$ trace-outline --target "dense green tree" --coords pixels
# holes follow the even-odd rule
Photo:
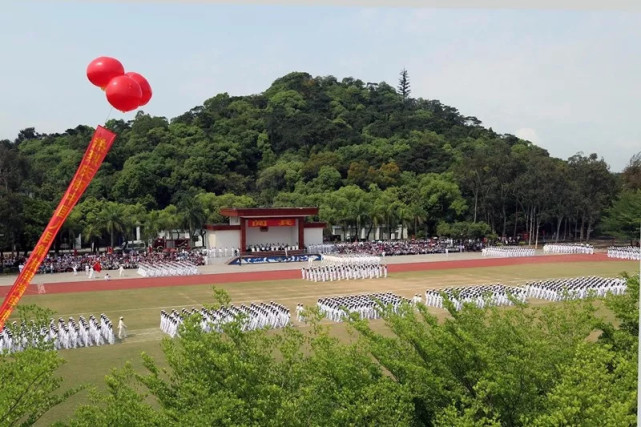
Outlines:
[[[29,171],[28,169],[29,165],[27,158],[14,146],[10,142],[5,140],[0,142],[0,193],[5,195],[18,190]]]
[[[114,247],[116,242],[115,239],[117,233],[122,233],[125,228],[124,224],[125,218],[125,211],[123,205],[113,202],[108,202],[103,205],[102,209],[98,214],[96,220],[97,223],[101,224],[105,231],[109,234],[110,240],[110,246]]]
[[[396,162],[402,170],[418,173],[441,173],[448,169],[452,160],[451,148],[446,147],[446,139],[434,132],[426,132],[412,131],[408,137],[406,149],[400,151],[396,157]]]
[[[441,323],[420,304],[416,315],[410,307],[398,313],[387,312],[386,320],[394,335],[375,333],[365,321],[355,320],[354,325],[368,341],[373,355],[399,383],[411,389],[416,425],[557,425],[561,424],[584,425],[599,425],[599,410],[603,412],[608,425],[627,425],[634,420],[636,384],[632,367],[636,360],[632,357],[617,358],[608,347],[586,340],[600,322],[590,301],[569,301],[562,304],[543,307],[529,307],[518,304],[509,310],[495,309],[481,309],[468,305],[458,312],[446,301],[451,317]],[[602,380],[605,388],[599,389]],[[586,373],[588,366],[594,368]]]
[[[264,330],[242,331],[243,316],[223,325],[220,333],[202,331],[200,313],[187,318],[176,338],[163,340],[164,369],[159,362],[143,354],[144,373],[135,372],[129,363],[107,376],[107,390],[95,394],[91,402],[80,407],[68,424],[77,426],[98,425],[355,425],[442,426],[489,425],[495,426],[600,425],[634,425],[636,412],[636,354],[638,343],[638,277],[627,278],[629,293],[604,298],[611,314],[604,317],[593,299],[569,300],[555,304],[530,306],[514,300],[514,307],[502,308],[465,304],[459,312],[446,296],[444,304],[449,316],[440,321],[422,305],[405,304],[398,309],[378,306],[386,326],[383,330],[353,312],[349,318],[349,340],[335,338],[316,307],[306,309],[307,329],[287,327],[279,331]],[[216,291],[216,300],[209,308],[218,308],[231,302],[226,292]]]
[[[81,386],[61,391],[62,379],[57,373],[57,369],[64,363],[64,359],[52,347],[52,343],[45,341],[39,333],[40,328],[48,328],[49,318],[53,313],[48,310],[31,305],[22,305],[18,307],[18,319],[15,325],[13,323],[5,325],[17,338],[23,324],[29,324],[34,328],[27,338],[34,345],[23,351],[10,353],[0,351],[0,381],[2,385],[0,389],[0,418],[3,424],[8,426],[19,425],[32,425],[37,421],[50,409],[64,401],[85,387]]]
[[[607,211],[602,226],[604,231],[624,240],[635,241],[640,239],[641,219],[641,188],[635,191],[629,190],[623,191],[614,202],[614,203]]]
[[[491,228],[487,223],[481,222],[453,222],[455,223],[440,222],[437,227],[437,233],[439,236],[450,237],[456,239],[465,239],[463,238],[479,239],[490,236]]]
[[[412,235],[427,235],[443,220],[489,223],[492,232],[502,236],[526,232],[537,242],[537,231],[556,238],[589,239],[599,226],[603,212],[611,205],[621,187],[635,189],[638,158],[633,158],[616,185],[614,175],[596,154],[585,157],[580,153],[565,161],[551,158],[545,150],[509,134],[498,134],[474,116],[464,116],[455,108],[434,100],[411,97],[407,72],[403,70],[398,89],[384,82],[364,82],[354,77],[314,76],[304,72],[293,72],[275,80],[263,93],[245,96],[214,95],[182,115],[169,119],[139,111],[132,120],[109,120],[105,126],[119,134],[85,197],[131,206],[139,204],[147,211],[161,211],[171,205],[178,206],[185,195],[202,193],[246,195],[262,207],[302,200],[320,207],[324,195],[355,184],[368,194],[372,185],[396,195],[386,214],[370,209],[371,219],[343,218],[340,222],[385,225],[387,234],[400,225]],[[41,227],[40,221],[30,221],[22,210],[29,208],[26,197],[37,201],[35,205],[55,204],[67,187],[91,137],[94,128],[82,124],[62,133],[42,134],[31,128],[22,130],[14,141],[0,141],[0,210],[13,205],[13,217],[0,216],[0,249],[31,248],[33,237],[23,238],[21,229]],[[418,186],[423,176],[448,174],[440,180],[455,183],[467,209],[436,212],[426,203]],[[56,247],[86,225],[68,227],[56,242]],[[333,224],[336,210],[325,207],[319,219]],[[94,244],[105,237],[98,225],[91,225]],[[113,238],[127,237],[132,224],[126,224]]]
[[[266,425],[270,426],[345,425],[379,424],[388,425],[407,425],[411,417],[409,398],[367,353],[359,343],[346,343],[330,335],[328,327],[314,321],[307,334],[290,327],[277,334],[262,330],[242,332],[242,317],[223,326],[223,333],[204,333],[199,325],[199,319],[197,315],[181,325],[180,338],[163,340],[163,351],[169,368],[161,370],[155,360],[143,354],[143,361],[148,373],[136,374],[129,365],[115,371],[107,379],[107,392],[99,393],[91,404],[80,407],[70,425],[80,426],[93,425]],[[228,297],[222,296],[215,306],[228,302]],[[154,401],[142,398],[146,393]]]
[[[637,190],[641,189],[641,151],[633,156],[630,160],[628,164],[624,169],[622,173],[623,188],[627,190]]]
[[[580,220],[580,239],[589,240],[593,228],[603,212],[610,206],[615,190],[615,181],[613,176],[609,171],[609,167],[603,159],[599,159],[597,154],[593,153],[588,156],[583,156],[582,153],[578,153],[568,160],[571,179],[576,183],[577,192],[579,196],[578,213]]]
[[[195,193],[184,193],[178,203],[177,208],[180,213],[180,226],[189,231],[190,238],[193,242],[197,240],[197,235],[204,237],[204,225],[206,224],[207,214],[204,204],[200,202]]]
[[[207,224],[208,223],[222,223],[227,219],[219,213],[222,208],[243,208],[256,207],[256,202],[250,196],[244,195],[238,195],[231,193],[217,195],[213,193],[201,193],[195,196],[195,197],[199,204],[203,207]]]
[[[400,73],[398,88],[400,94],[404,103],[408,101],[411,91],[410,86],[409,75],[406,69],[403,69]]]
[[[428,232],[436,232],[436,224],[441,221],[453,221],[467,210],[467,205],[461,194],[460,190],[452,175],[452,174],[427,174],[420,177],[419,186],[418,190],[421,197],[420,202],[422,209],[426,214],[426,224],[428,227]]]

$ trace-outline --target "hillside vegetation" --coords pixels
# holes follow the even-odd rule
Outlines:
[[[578,153],[566,160],[551,157],[546,151],[528,141],[484,127],[478,118],[460,114],[457,109],[433,100],[411,97],[409,74],[404,69],[396,87],[386,83],[370,84],[354,78],[315,77],[303,72],[293,72],[274,81],[262,94],[235,97],[223,92],[176,118],[153,117],[140,110],[132,121],[112,120],[105,125],[119,135],[99,172],[58,237],[56,250],[81,232],[86,242],[113,244],[128,237],[134,225],[141,225],[146,238],[165,228],[185,228],[197,235],[204,223],[224,221],[218,211],[221,206],[279,206],[310,205],[320,207],[320,219],[332,225],[370,229],[380,224],[390,232],[400,225],[413,236],[479,237],[493,235],[512,237],[524,232],[534,241],[538,232],[549,238],[589,240],[602,223],[608,226],[599,231],[630,239],[639,221],[624,214],[640,203],[640,157],[636,156],[621,177],[614,175],[600,155]],[[94,129],[81,125],[57,134],[41,134],[32,128],[22,130],[14,141],[0,141],[0,250],[30,250],[72,177]],[[615,210],[604,223],[602,218],[611,206]]]

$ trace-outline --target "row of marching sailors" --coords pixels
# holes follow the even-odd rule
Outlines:
[[[482,249],[482,256],[512,257],[527,257],[535,255],[535,249],[524,248],[520,247],[488,247]]]
[[[386,278],[388,272],[387,265],[381,264],[372,264],[368,265],[323,265],[304,267],[301,270],[303,280],[307,280],[317,282],[335,281],[340,280],[363,279]]]
[[[267,303],[253,303],[248,306],[243,304],[238,307],[233,305],[215,310],[210,310],[204,307],[199,310],[195,308],[188,310],[184,308],[179,312],[173,309],[170,314],[163,310],[161,312],[160,329],[174,338],[178,333],[178,329],[186,317],[196,314],[200,314],[200,325],[202,330],[206,332],[221,332],[223,324],[231,322],[237,319],[241,315],[244,317],[242,327],[242,331],[261,329],[266,327],[273,328],[280,328],[284,327],[290,323],[290,311],[283,305],[273,302]]]
[[[29,347],[39,345],[39,343],[50,343],[55,350],[69,349],[114,344],[115,336],[112,323],[107,316],[102,313],[99,322],[92,314],[87,322],[81,315],[77,324],[71,316],[67,322],[61,318],[57,322],[52,318],[48,327],[42,327],[38,329],[33,320],[30,325],[23,323],[19,326],[14,321],[10,327],[4,328],[0,333],[0,352],[11,352],[24,351]]]
[[[543,246],[543,253],[569,254],[594,254],[594,247],[589,244],[547,244]]]
[[[630,246],[614,247],[608,247],[607,254],[608,258],[614,258],[630,260],[641,260],[641,248],[637,247]]]
[[[358,254],[336,255],[326,255],[324,254],[320,256],[323,263],[338,264],[347,264],[354,265],[365,264],[363,265],[380,264],[383,257],[376,256]]]
[[[174,261],[170,262],[148,263],[140,262],[137,272],[140,275],[144,277],[160,277],[175,276],[198,275],[198,270],[197,265],[188,261]]]
[[[361,318],[368,319],[376,319],[380,317],[378,301],[385,306],[390,305],[395,313],[403,302],[409,302],[409,300],[388,292],[386,293],[376,293],[359,295],[332,297],[322,298],[317,301],[317,305],[321,313],[329,319],[335,322],[343,322],[347,316],[346,311],[349,313],[358,313]]]
[[[507,286],[500,284],[493,284],[489,285],[476,285],[460,287],[451,287],[440,289],[428,289],[425,294],[425,305],[442,308],[444,299],[443,294],[452,302],[456,310],[462,310],[464,303],[471,303],[480,308],[487,306],[498,306],[513,305],[513,301],[509,298],[511,296],[518,301],[525,302],[527,294],[523,288]]]
[[[525,286],[528,297],[556,301],[568,299],[583,299],[592,296],[602,297],[609,293],[617,295],[625,293],[627,286],[625,279],[619,278],[607,278],[590,276],[566,279],[553,279],[529,282]]]

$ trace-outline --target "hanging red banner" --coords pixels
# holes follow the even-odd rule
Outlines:
[[[79,166],[76,173],[68,187],[53,215],[35,247],[31,253],[23,269],[17,278],[0,308],[0,331],[4,326],[7,320],[23,295],[47,254],[57,234],[75,205],[83,194],[103,162],[117,135],[105,128],[98,126]]]
[[[292,218],[286,218],[282,219],[274,218],[269,218],[267,219],[248,219],[247,222],[248,227],[267,227],[272,226],[276,227],[281,226],[296,226],[296,219]]]

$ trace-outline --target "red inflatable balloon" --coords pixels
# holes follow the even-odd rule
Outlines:
[[[137,82],[140,86],[142,91],[142,98],[139,106],[143,106],[148,103],[152,96],[152,90],[150,85],[148,81],[141,74],[134,72],[127,72],[125,75],[131,78]]]
[[[120,61],[114,58],[108,57],[98,57],[89,64],[87,68],[87,77],[91,83],[103,89],[108,85],[112,78],[124,75],[124,68]]]
[[[123,75],[112,78],[105,89],[106,96],[108,101],[113,107],[122,112],[126,112],[134,110],[139,107],[142,97],[142,90],[139,84],[129,76]]]

